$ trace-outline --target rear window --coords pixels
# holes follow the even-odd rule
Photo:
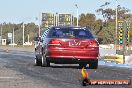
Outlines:
[[[93,39],[94,38],[92,34],[89,30],[81,29],[70,29],[65,28],[61,29],[51,29],[49,32],[47,37],[50,38],[73,38],[71,37],[78,38],[91,39]]]

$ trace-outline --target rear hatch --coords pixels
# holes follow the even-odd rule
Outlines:
[[[64,28],[62,29],[54,29],[49,32],[48,37],[49,38],[50,38],[48,45],[61,48],[79,48],[77,49],[82,48],[80,49],[84,48],[97,47],[98,47],[98,43],[93,36],[89,30],[81,29],[68,29]]]
[[[66,57],[81,58],[94,58],[98,56],[99,49],[99,45],[98,43],[93,36],[90,31],[83,29],[53,29],[55,30],[51,30],[48,35],[48,48],[51,52],[49,53],[54,56]]]

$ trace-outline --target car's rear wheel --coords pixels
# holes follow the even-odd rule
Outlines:
[[[90,63],[89,66],[90,69],[97,69],[98,67],[98,60],[95,61]]]
[[[42,56],[41,63],[42,61],[42,67],[49,67],[50,65],[49,59],[48,61],[45,54],[45,52]]]
[[[83,67],[86,68],[87,64],[85,63],[79,63],[79,68],[82,69]]]

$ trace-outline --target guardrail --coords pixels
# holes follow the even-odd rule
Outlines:
[[[132,54],[132,50],[126,50],[125,55],[129,56],[130,55]],[[116,54],[123,55],[124,51],[122,50],[116,50]]]

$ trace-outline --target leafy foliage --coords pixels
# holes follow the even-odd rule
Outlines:
[[[2,38],[3,38],[7,39],[7,43],[8,43],[12,42],[8,39],[8,33],[13,33],[13,27],[14,29],[14,35],[15,43],[20,44],[22,44],[23,38],[23,36],[22,32],[23,34],[22,23],[18,24],[4,23],[3,22],[2,29]],[[30,41],[33,42],[34,37],[37,36],[38,30],[38,26],[33,23],[27,23],[29,24],[25,24],[25,34],[24,32],[25,36],[25,42],[29,41],[28,40],[28,34],[30,37]]]
[[[95,15],[96,14],[90,13],[83,14],[85,13],[80,14],[79,19],[79,26],[84,27],[90,27],[92,32],[97,36],[98,36],[98,39],[100,43],[106,44],[111,43],[115,43],[116,38],[115,37],[116,33],[115,26],[116,26],[115,24],[115,20],[116,10],[111,8],[103,8],[111,3],[107,2],[105,4],[100,6],[100,8],[96,10],[97,13],[102,16],[103,19],[97,19]],[[7,23],[3,23],[2,28],[3,29],[2,32],[2,38],[8,39],[7,36],[8,33],[12,33],[14,27],[15,39],[15,43],[20,44],[22,44],[22,39],[23,41],[22,35],[23,30],[22,29],[22,23],[18,24]],[[36,26],[35,23],[27,23],[29,24],[25,24],[25,39],[24,41],[27,42],[28,40],[28,34],[30,37],[30,41],[33,42],[34,38],[34,37],[38,35],[39,28],[37,24]],[[132,14],[129,14],[129,12],[130,10],[124,7],[122,7],[118,5],[118,22],[119,20],[123,21],[130,18],[131,17],[132,19]],[[74,17],[74,25],[78,24],[77,23],[77,19],[78,18]],[[132,30],[130,30],[130,39],[132,42]],[[41,28],[43,28],[43,24],[42,23]]]
[[[115,36],[116,38],[116,28],[115,30],[116,26],[115,24],[117,23],[115,22],[116,16],[116,10],[111,8],[106,8],[104,7],[108,5],[111,3],[103,5],[98,9],[95,11],[100,15],[102,15],[103,19],[103,26],[101,31],[100,32],[98,37],[101,38],[102,42],[101,40],[101,43],[114,43],[115,39],[116,40]],[[124,7],[121,7],[119,4],[117,8],[118,14],[117,12],[118,16],[118,21],[123,21],[130,18],[132,15],[128,13],[130,10]]]

